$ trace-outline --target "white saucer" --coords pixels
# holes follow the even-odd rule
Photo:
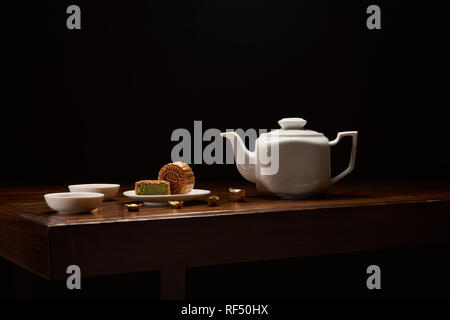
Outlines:
[[[197,189],[193,189],[190,193],[186,194],[161,195],[136,195],[135,190],[131,190],[123,192],[123,195],[133,200],[142,201],[146,203],[157,203],[171,201],[183,201],[194,200],[204,196],[208,195],[212,192],[209,190]]]

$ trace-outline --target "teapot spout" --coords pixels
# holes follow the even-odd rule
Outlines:
[[[234,154],[236,165],[240,174],[247,180],[253,183],[257,182],[255,171],[256,171],[256,161],[255,152],[251,152],[246,148],[244,143],[239,135],[235,132],[227,132],[221,133],[221,136],[226,138],[230,140],[231,144]]]

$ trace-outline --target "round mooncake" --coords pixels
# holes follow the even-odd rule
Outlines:
[[[194,174],[190,166],[183,162],[182,161],[167,164],[160,169],[158,176],[158,180],[164,180],[170,182],[170,194],[183,194],[190,193],[194,186],[195,182]]]

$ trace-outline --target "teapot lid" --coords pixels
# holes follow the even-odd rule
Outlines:
[[[307,121],[302,118],[284,118],[280,120],[279,119],[278,123],[283,130],[288,130],[303,129],[307,122]]]
[[[323,134],[312,130],[304,129],[305,124],[306,125],[307,121],[302,118],[284,118],[278,121],[279,126],[280,125],[281,129],[271,131],[271,133],[278,134],[279,136],[294,137],[308,136],[309,137],[315,136],[319,137],[323,137]]]

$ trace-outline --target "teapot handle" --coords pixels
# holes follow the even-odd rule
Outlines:
[[[349,136],[353,137],[352,138],[352,147],[351,151],[350,162],[347,168],[342,172],[338,175],[331,179],[331,183],[334,184],[348,174],[353,171],[355,164],[357,145],[358,132],[356,131],[346,131],[344,132],[339,132],[335,140],[329,142],[330,147],[335,145],[340,141],[342,137]]]

